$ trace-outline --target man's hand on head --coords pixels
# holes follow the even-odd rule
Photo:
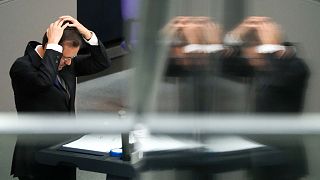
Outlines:
[[[271,21],[263,21],[265,22],[261,22],[257,28],[257,32],[262,44],[281,44],[282,40],[282,36],[281,29],[279,25]]]
[[[67,27],[68,27],[69,23],[67,23],[63,25],[64,20],[59,19],[53,23],[51,23],[47,29],[48,44],[58,44],[63,34],[64,29]]]
[[[67,25],[69,26],[67,27],[74,27],[78,29],[78,30],[81,34],[86,40],[90,40],[92,36],[92,34],[90,30],[89,30],[84,26],[80,23],[74,18],[70,16],[66,15],[67,16],[63,16],[59,17],[59,20],[64,21],[68,21],[72,23]]]
[[[262,23],[271,21],[271,18],[262,16],[249,16],[244,20],[234,29],[230,32],[230,33],[233,37],[239,39],[237,40],[242,40],[242,39],[250,30],[254,29],[258,29],[261,25]]]

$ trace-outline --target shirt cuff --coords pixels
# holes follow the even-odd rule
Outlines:
[[[95,33],[91,31],[92,35],[93,36],[89,39],[91,40],[86,40],[84,37],[85,42],[86,42],[91,45],[94,46],[98,46],[98,39]]]
[[[211,44],[207,45],[199,44],[189,44],[191,45],[184,46],[183,50],[184,50],[185,53],[191,53],[195,52],[206,53],[212,53],[223,50],[224,49],[222,45],[220,44]]]
[[[57,51],[61,53],[62,53],[63,48],[62,47],[61,45],[57,44],[47,44],[46,47],[46,49],[49,49]]]
[[[281,45],[271,44],[263,44],[265,45],[260,45],[256,47],[256,52],[259,53],[263,53],[261,54],[268,53],[273,53],[279,51],[285,51],[285,47]]]
[[[242,40],[240,39],[231,33],[227,33],[224,38],[224,43],[228,45],[240,45],[244,42],[240,41]]]

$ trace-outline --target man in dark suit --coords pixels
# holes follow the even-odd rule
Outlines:
[[[228,34],[230,40],[230,35],[234,42],[239,47],[233,48],[233,55],[226,58],[223,63],[223,71],[230,75],[245,77],[252,77],[256,89],[255,94],[255,112],[269,112],[273,113],[277,112],[288,113],[297,113],[303,111],[304,95],[309,75],[309,69],[303,60],[296,56],[295,47],[290,43],[282,43],[282,34],[279,25],[274,22],[271,18],[265,17],[249,17],[235,29]]]
[[[227,35],[228,44],[236,45],[229,49],[229,56],[223,59],[223,72],[230,77],[250,77],[255,88],[255,112],[260,113],[289,113],[298,114],[302,112],[304,101],[304,96],[310,72],[306,64],[301,58],[297,57],[293,46],[288,43],[282,43],[282,34],[278,24],[268,17],[250,17],[246,19],[236,28]],[[276,179],[287,180],[292,180],[299,179],[308,173],[304,146],[301,137],[291,136],[285,136],[257,135],[253,137],[249,136],[254,140],[277,148],[284,152],[284,158],[288,162],[281,166],[256,168],[253,172],[254,179],[264,180],[265,179],[272,180]],[[270,117],[270,121],[274,120]]]
[[[16,108],[19,113],[24,112],[43,112],[47,113],[60,112],[64,112],[72,115],[75,111],[75,107],[76,77],[87,75],[99,72],[109,67],[110,63],[105,48],[93,32],[89,30],[71,16],[61,16],[58,20],[50,24],[43,38],[42,44],[34,41],[29,42],[26,48],[24,56],[17,59],[12,66],[10,70],[10,75],[14,92]],[[62,166],[54,167],[38,164],[35,160],[35,153],[41,149],[47,147],[64,139],[63,137],[58,138],[57,136],[53,137],[56,140],[48,142],[49,138],[47,139],[42,136],[36,137],[31,135],[29,136],[20,136],[17,141],[12,164],[12,174],[22,180],[55,179],[76,179],[75,170],[76,169]],[[77,55],[83,41],[89,50],[90,54],[81,55]]]

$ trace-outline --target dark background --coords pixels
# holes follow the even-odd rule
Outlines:
[[[89,29],[95,32],[96,34],[106,47],[112,46],[123,40],[123,22],[122,13],[121,0],[95,0],[91,1],[85,0],[77,0],[77,17],[80,22]]]
[[[117,46],[124,40],[124,23],[122,15],[122,11],[121,0],[95,0],[91,1],[85,0],[77,0],[77,19],[85,26],[89,29],[95,32],[97,36],[103,43],[107,49]],[[120,56],[112,59],[112,63],[111,67],[99,73],[93,75],[80,77],[78,79],[78,83],[93,79],[118,72],[122,71],[129,68],[127,60],[124,56]],[[84,50],[78,53],[87,52]]]

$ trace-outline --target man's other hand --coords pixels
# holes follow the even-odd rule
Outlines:
[[[90,40],[92,36],[91,30],[90,32],[85,26],[84,26],[80,23],[74,18],[70,16],[66,15],[67,16],[63,16],[59,17],[60,20],[65,21],[69,21],[72,23],[67,26],[72,27],[74,27],[78,29],[78,30],[86,40]]]
[[[47,29],[48,44],[58,44],[63,34],[64,29],[70,24],[68,23],[67,23],[63,25],[62,25],[64,21],[60,19],[58,20],[53,23],[51,23]]]

